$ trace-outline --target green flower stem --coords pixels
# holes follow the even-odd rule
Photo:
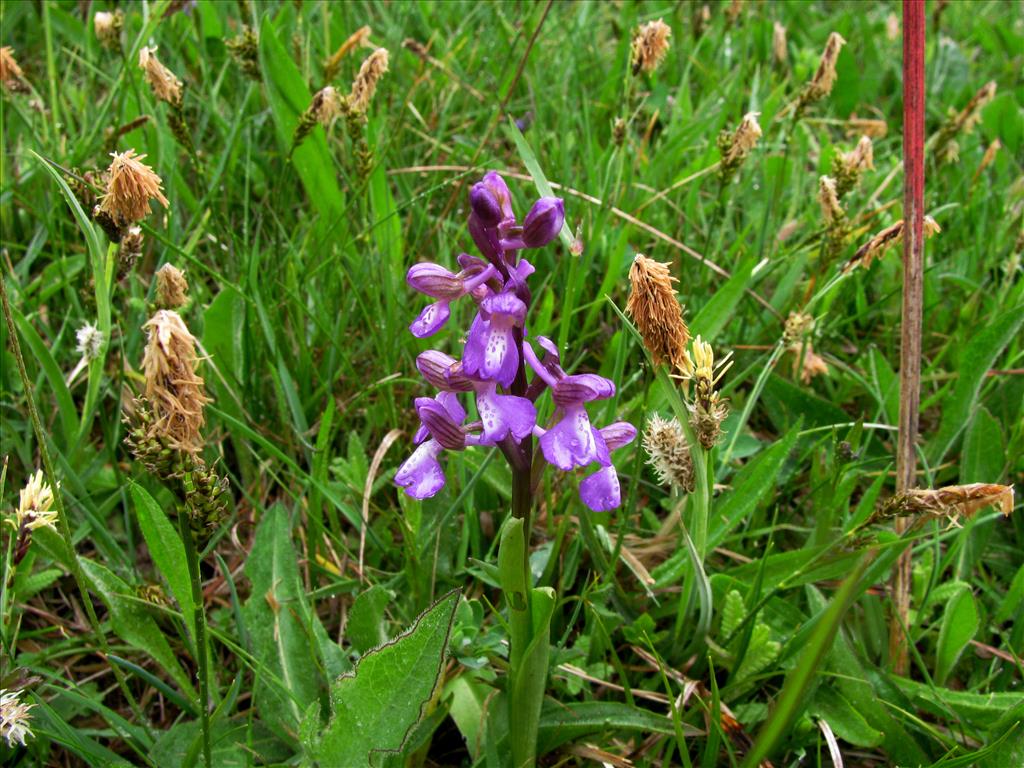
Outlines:
[[[54,506],[57,513],[57,528],[66,549],[66,562],[74,580],[89,622],[104,658],[109,656],[109,647],[88,591],[87,581],[76,551],[53,464],[48,448],[46,437],[34,400],[32,383],[28,376],[18,336],[10,306],[5,279],[0,279],[0,297],[12,348],[23,387],[31,421],[36,438],[47,482],[53,490]],[[148,721],[145,717],[120,668],[112,663],[110,667],[121,691],[136,717],[149,730]],[[119,734],[124,738],[131,740],[130,734]]]
[[[198,674],[200,687],[199,701],[201,716],[202,744],[205,766],[212,768],[210,728],[209,657],[205,609],[202,588],[198,552],[190,523],[189,504],[179,505],[178,516],[179,531],[184,544],[194,606],[194,619]],[[191,483],[191,473],[186,472],[185,485]]]

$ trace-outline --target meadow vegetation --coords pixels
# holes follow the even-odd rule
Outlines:
[[[928,3],[924,316],[916,488],[896,489],[903,186],[900,4],[887,2],[58,2],[0,3],[0,201],[4,323],[0,324],[0,579],[0,761],[11,766],[750,766],[1024,766],[1024,522],[1013,490],[1024,478],[1024,17],[1011,1]],[[894,574],[901,552],[910,552],[909,611],[894,610]],[[589,447],[555,443],[582,418]]]

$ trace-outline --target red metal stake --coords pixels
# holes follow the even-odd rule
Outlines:
[[[925,87],[925,0],[903,0],[903,100],[904,220],[903,256],[904,276],[902,300],[899,428],[897,450],[897,491],[916,487],[916,445],[919,417],[923,290],[924,147]],[[907,622],[911,582],[911,553],[908,548],[899,559],[892,586],[894,615],[890,628],[890,656],[893,672],[906,674],[908,657],[904,628]],[[908,524],[904,518],[896,521],[896,531],[902,533]]]

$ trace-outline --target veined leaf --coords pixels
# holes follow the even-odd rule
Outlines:
[[[311,707],[302,726],[306,764],[341,766],[367,766],[378,764],[383,755],[400,751],[412,729],[423,716],[425,706],[432,698],[442,672],[452,625],[460,593],[456,589],[442,598],[417,618],[411,628],[391,641],[365,654],[351,673],[338,678],[331,686],[332,713],[326,728],[319,729],[319,706]]]

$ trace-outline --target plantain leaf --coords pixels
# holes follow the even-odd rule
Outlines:
[[[319,729],[319,707],[311,706],[302,725],[302,741],[307,765],[334,766],[375,766],[386,754],[400,752],[409,734],[423,716],[442,674],[451,630],[460,593],[454,589],[420,615],[409,629],[390,642],[368,652],[361,658],[353,673],[343,675],[331,685],[332,714],[326,728]]]
[[[943,685],[966,647],[979,628],[979,620],[973,594],[966,589],[958,592],[946,607],[941,624],[936,655],[935,679],[938,685]]]

